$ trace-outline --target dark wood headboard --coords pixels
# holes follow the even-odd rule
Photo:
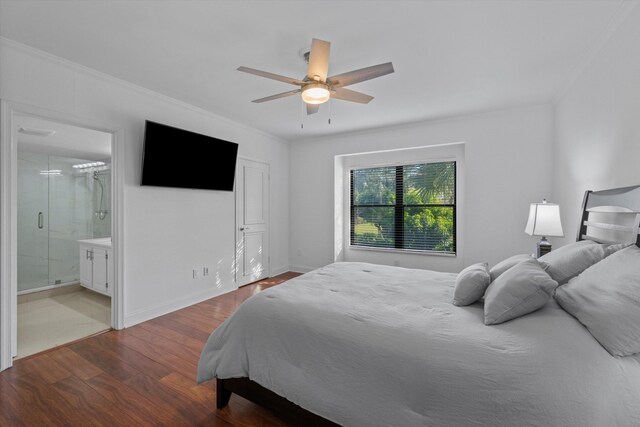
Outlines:
[[[636,186],[597,191],[586,191],[584,196],[581,219],[577,236],[577,241],[587,239],[597,241],[601,243],[635,243],[640,247],[640,185]]]

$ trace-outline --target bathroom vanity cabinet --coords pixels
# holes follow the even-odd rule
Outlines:
[[[111,296],[113,283],[113,272],[112,251],[111,238],[102,238],[100,239],[95,239],[79,240],[80,272],[80,281],[81,285],[87,288],[100,293]]]

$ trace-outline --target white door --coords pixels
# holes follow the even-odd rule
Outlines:
[[[94,247],[93,250],[93,264],[92,287],[96,290],[102,293],[106,293],[108,280],[107,279],[107,272],[108,270],[107,265],[108,261],[107,254],[107,250],[102,248]]]
[[[237,228],[236,247],[236,266],[238,287],[269,276],[269,237],[268,233],[269,203],[269,164],[239,158],[237,170],[236,191]]]
[[[79,253],[80,267],[79,265],[80,273],[80,283],[86,287],[92,287],[93,265],[92,259],[93,255],[91,246],[80,245]]]

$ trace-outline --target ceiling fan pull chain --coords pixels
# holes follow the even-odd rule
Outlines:
[[[329,99],[328,106],[329,113],[328,116],[328,125],[332,124],[331,123],[331,110],[332,112],[331,105],[331,99]]]
[[[302,98],[301,99],[301,130],[305,129],[304,128],[304,118],[306,105]]]

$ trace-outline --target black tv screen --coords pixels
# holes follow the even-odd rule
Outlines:
[[[141,186],[154,186],[229,191],[233,191],[238,144],[231,142],[146,120]]]

